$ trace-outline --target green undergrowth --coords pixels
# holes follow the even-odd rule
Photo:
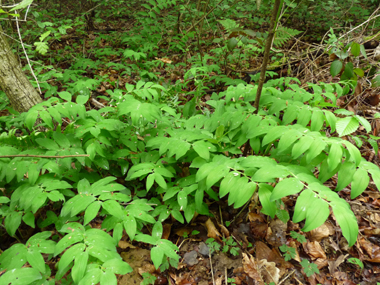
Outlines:
[[[336,193],[351,184],[351,198],[355,198],[367,188],[371,178],[380,189],[380,168],[363,159],[357,147],[341,137],[353,133],[361,124],[370,132],[370,125],[364,118],[342,110],[332,111],[336,98],[349,91],[344,84],[311,84],[307,90],[300,88],[295,79],[269,80],[264,87],[258,115],[252,106],[258,87],[240,84],[218,94],[214,93],[206,103],[201,100],[201,92],[195,92],[193,98],[185,104],[175,100],[168,104],[168,90],[160,85],[141,81],[125,90],[116,89],[110,93],[111,103],[105,108],[88,110],[89,95],[79,91],[63,92],[34,107],[27,114],[17,114],[1,118],[0,155],[17,156],[0,159],[1,202],[0,216],[7,234],[18,241],[0,255],[0,271],[7,270],[0,278],[0,284],[8,284],[18,278],[19,284],[55,284],[58,280],[64,284],[116,284],[116,275],[131,272],[131,267],[123,261],[116,249],[125,231],[131,243],[140,242],[151,245],[151,257],[155,267],[164,270],[178,264],[177,246],[162,237],[164,221],[171,217],[181,223],[189,223],[195,214],[210,215],[207,202],[226,198],[228,205],[237,208],[244,206],[257,190],[263,213],[272,218],[276,216],[285,222],[289,220],[289,213],[284,208],[281,198],[292,195],[297,199],[292,217],[293,222],[302,224],[302,231],[309,231],[323,224],[332,212],[350,247],[355,243],[358,235],[358,224],[349,204]],[[332,189],[323,184],[336,174],[339,182]],[[91,227],[94,218],[101,218],[101,229]],[[58,259],[56,268],[47,266]],[[39,128],[35,123],[39,117],[41,123]],[[39,132],[42,126],[46,132]]]

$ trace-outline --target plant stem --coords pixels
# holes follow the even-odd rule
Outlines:
[[[266,43],[263,62],[261,70],[259,82],[256,97],[254,107],[257,109],[253,112],[256,114],[258,113],[260,99],[263,86],[265,80],[266,68],[269,60],[269,56],[272,43],[277,25],[276,24],[276,20],[281,0],[275,0],[275,1],[272,12],[268,37]]]

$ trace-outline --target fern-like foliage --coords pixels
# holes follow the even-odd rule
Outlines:
[[[276,34],[273,43],[274,46],[279,47],[280,47],[285,44],[288,40],[297,35],[301,33],[302,32],[295,29],[284,27],[285,26],[281,26],[276,30]]]

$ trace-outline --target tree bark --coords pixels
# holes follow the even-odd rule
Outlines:
[[[21,68],[9,45],[6,37],[3,32],[1,25],[0,26],[0,89],[5,92],[6,95],[10,101],[13,108],[19,112],[25,112],[38,103],[43,101],[24,73]]]

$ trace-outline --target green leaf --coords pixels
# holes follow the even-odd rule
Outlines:
[[[360,44],[356,43],[357,42],[352,42],[351,47],[351,51],[352,55],[356,56],[356,57],[360,55]]]
[[[227,165],[222,164],[224,165],[220,165],[212,169],[209,173],[206,180],[206,185],[207,189],[214,185],[217,182],[224,177],[229,173],[229,168],[225,166]]]
[[[65,149],[70,147],[70,142],[66,135],[63,134],[57,131],[53,133],[53,137],[56,143],[58,143],[61,148]]]
[[[325,110],[323,110],[326,118],[327,122],[331,129],[331,132],[335,132],[337,118],[332,112]]]
[[[100,279],[100,277],[102,274],[103,273],[101,269],[97,268],[93,268],[92,270],[88,270],[83,278],[79,283],[78,285],[96,284],[99,283]],[[106,285],[104,283],[100,285]],[[113,283],[108,283],[111,284]]]
[[[36,269],[42,273],[45,273],[46,268],[45,267],[45,262],[40,252],[39,253],[36,249],[30,248],[29,248],[26,256],[28,262],[31,266],[32,267]]]
[[[177,198],[178,203],[181,208],[181,210],[185,210],[187,206],[188,201],[187,197],[188,195],[185,190],[184,192],[183,190],[179,192]]]
[[[340,143],[332,143],[330,148],[327,160],[328,164],[328,169],[329,171],[333,171],[338,165],[342,163],[343,148],[342,147]]]
[[[153,174],[149,174],[147,177],[146,184],[146,188],[148,192],[150,189],[153,185],[155,178],[155,173],[151,173]]]
[[[16,269],[10,270],[4,273],[0,278],[0,284],[24,285],[29,284],[37,280],[41,280],[43,278],[42,277],[38,270],[34,268],[18,268]]]
[[[278,127],[271,128],[268,132],[264,137],[262,141],[262,145],[264,146],[280,137],[281,136],[286,132],[289,131],[287,130],[289,129],[284,126],[276,126]]]
[[[311,111],[306,107],[304,107],[299,111],[297,119],[297,123],[304,127],[305,127],[309,124],[311,116]]]
[[[204,160],[209,160],[210,156],[210,149],[212,146],[213,145],[207,142],[202,141],[198,141],[193,144],[193,149],[197,152],[200,157],[206,159]]]
[[[8,215],[6,216],[4,222],[7,233],[11,236],[14,236],[16,231],[19,227],[20,226],[23,212],[19,212],[13,211]]]
[[[236,198],[235,197],[234,208],[238,208],[241,207],[250,200],[254,193],[256,189],[256,183],[250,182],[249,182],[236,193],[238,194]]]
[[[76,253],[74,265],[71,270],[71,275],[73,279],[74,282],[77,283],[82,279],[85,273],[88,261],[89,256],[88,252],[84,251],[77,254]]]
[[[345,66],[344,71],[342,75],[341,80],[343,80],[352,79],[354,76],[353,68],[353,64],[352,62],[348,62]]]
[[[339,60],[334,60],[336,61],[332,62],[330,69],[330,75],[331,73],[332,77],[334,77],[339,74],[342,69],[343,65],[343,63]]]
[[[120,204],[114,200],[108,200],[104,202],[103,202],[102,206],[109,214],[114,216],[120,219],[122,219],[124,212],[122,209]]]
[[[138,234],[137,236],[136,234],[135,240],[141,242],[148,243],[154,245],[158,244],[157,243],[157,239],[156,238],[146,234]]]
[[[168,188],[167,187],[167,185],[165,179],[160,174],[156,172],[156,173],[153,174],[155,175],[154,178],[158,185],[164,189]]]
[[[5,269],[9,269],[20,268],[26,264],[27,260],[26,256],[27,254],[27,249],[25,245],[23,244],[18,243],[13,245],[9,248],[4,251],[0,256],[0,270],[2,271]]]
[[[63,99],[69,102],[71,102],[72,98],[72,96],[69,92],[65,91],[61,91],[63,92],[58,92],[58,95]]]
[[[274,201],[282,198],[289,195],[293,195],[299,192],[303,189],[304,185],[301,181],[296,178],[287,178],[282,180],[274,187],[270,200],[270,201]]]
[[[105,262],[102,266],[103,267],[115,274],[123,274],[121,275],[127,274],[133,271],[133,270],[129,264],[119,259],[113,259]]]
[[[326,145],[325,141],[319,138],[314,138],[314,140],[310,146],[310,147],[306,154],[306,159],[307,163],[309,163],[316,157],[325,149]]]
[[[60,259],[58,263],[58,267],[57,276],[55,277],[60,277],[64,275],[69,269],[70,264],[76,257],[77,256],[83,252],[86,248],[85,244],[81,243],[77,244],[76,244],[65,251],[65,252]]]
[[[286,167],[279,165],[269,165],[263,167],[256,171],[254,175],[252,177],[252,181],[259,182],[272,182],[276,178],[283,178],[289,175],[290,173],[286,168]]]
[[[237,46],[238,42],[236,38],[234,37],[233,37],[229,39],[227,43],[227,47],[229,50],[230,51],[231,51]]]
[[[285,132],[285,134],[281,136],[281,138],[278,145],[278,150],[279,152],[283,152],[288,148],[297,140],[302,137],[302,133],[300,131],[293,129],[288,130],[290,131]]]
[[[338,191],[342,190],[343,189],[352,181],[354,174],[356,171],[356,167],[354,163],[349,161],[345,161],[347,162],[343,163],[338,173],[338,183],[335,190]]]
[[[380,85],[380,75],[378,74],[376,74],[376,78],[375,76],[371,81],[372,87],[375,88],[379,87]],[[31,128],[27,125],[30,130]]]
[[[322,111],[318,110],[314,110],[311,117],[311,130],[314,131],[319,131],[321,130],[324,123],[324,116]]]
[[[360,50],[365,59],[367,59],[367,56],[364,45],[360,45]]]
[[[164,249],[160,247],[156,246],[151,249],[151,258],[156,269],[157,267],[157,270],[162,263],[164,255]]]
[[[88,206],[85,212],[83,225],[85,225],[87,224],[96,217],[99,211],[102,204],[102,202],[100,201],[96,201],[94,202]]]
[[[8,197],[2,196],[0,198],[0,204],[4,204],[9,203],[10,199]]]
[[[363,125],[367,132],[368,134],[371,130],[371,125],[365,118],[358,115],[353,116]]]
[[[54,253],[54,256],[56,256],[62,252],[64,250],[70,246],[78,242],[83,241],[84,238],[82,233],[79,231],[73,231],[73,232],[66,235],[57,243]],[[83,244],[79,244],[77,245],[81,245],[85,246]],[[72,249],[73,247],[69,248]],[[66,250],[65,254],[67,252]]]
[[[361,154],[358,148],[356,147],[348,141],[344,141],[344,144],[349,152],[350,156],[350,161],[356,162],[354,163],[356,164],[354,165],[359,166],[360,163],[362,158],[361,159]]]
[[[362,194],[367,187],[369,183],[369,178],[368,174],[366,170],[362,168],[358,168],[353,176],[353,179],[351,185],[351,199],[354,199],[361,194]]]
[[[159,221],[157,221],[154,225],[152,229],[152,237],[156,238],[157,240],[161,239],[163,232],[163,227],[161,222]]]
[[[126,232],[131,240],[131,241],[135,239],[134,238],[136,234],[137,226],[136,221],[134,216],[130,215],[128,215],[124,220],[123,225]]]
[[[101,272],[100,277],[100,285],[117,285],[117,279],[115,275],[111,270],[107,269],[106,270]]]
[[[351,210],[349,205],[344,201],[339,201],[339,203],[333,202],[331,204],[335,218],[342,231],[343,236],[347,239],[349,246],[353,246],[356,242],[359,230],[358,227],[358,222],[354,214]]]
[[[39,113],[40,117],[46,124],[49,128],[54,128],[54,127],[51,116],[47,111],[44,110]]]
[[[221,197],[221,198],[228,194],[233,189],[240,177],[240,174],[237,172],[229,172],[224,178],[221,183],[220,186],[219,193],[219,197]]]
[[[26,213],[22,218],[22,219],[25,223],[26,224],[31,227],[34,228],[35,226],[35,217],[33,213],[29,211],[29,212]]]
[[[24,0],[22,1],[14,7],[11,9],[10,10],[10,11],[21,10],[27,7],[32,4],[33,0]]]
[[[58,150],[59,148],[59,146],[53,140],[46,138],[37,138],[36,141],[39,145],[46,148],[50,150]]]
[[[303,226],[302,231],[307,232],[312,230],[320,226],[326,221],[330,214],[329,205],[326,201],[323,200],[318,198],[314,198],[311,203],[308,204],[306,210],[306,219],[304,227]]]
[[[219,140],[223,137],[224,131],[224,125],[220,125],[216,130],[215,134],[215,138],[218,140]]]
[[[85,105],[83,104],[87,103],[88,99],[89,99],[89,95],[78,95],[76,99],[76,103],[80,105]]]
[[[314,140],[311,136],[307,136],[307,135],[303,137],[293,146],[292,151],[292,157],[293,159],[297,159],[298,157],[309,149]]]
[[[306,275],[308,277],[312,276],[315,273],[319,274],[319,270],[317,265],[313,263],[310,263],[307,259],[303,259],[300,263],[301,264]]]
[[[29,110],[26,116],[25,120],[25,124],[29,130],[32,130],[34,125],[36,122],[38,115],[38,111],[36,110]]]
[[[274,218],[277,210],[276,203],[274,200],[273,203],[270,199],[271,194],[272,196],[273,187],[267,184],[261,183],[259,185],[259,190],[258,192],[260,201],[263,208],[262,208],[261,212],[265,214],[270,216],[273,220]]]

